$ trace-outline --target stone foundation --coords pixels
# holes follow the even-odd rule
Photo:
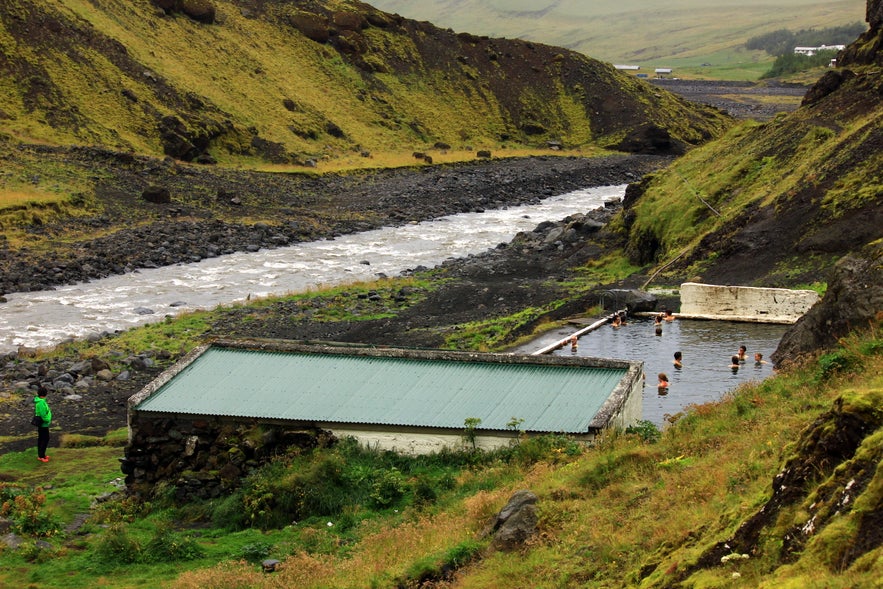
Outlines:
[[[130,417],[130,438],[121,467],[126,476],[126,484],[129,492],[147,498],[159,482],[174,485],[177,500],[182,501],[216,498],[227,494],[240,485],[241,479],[267,462],[273,457],[291,447],[310,448],[334,443],[331,433],[313,429],[300,429],[265,423],[242,423],[220,418],[177,416],[161,416],[137,413]]]

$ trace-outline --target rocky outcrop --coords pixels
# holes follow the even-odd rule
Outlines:
[[[492,545],[495,549],[503,551],[512,551],[523,545],[526,541],[537,533],[537,525],[538,519],[536,505],[538,498],[536,494],[529,490],[518,490],[510,499],[507,504],[494,518],[487,526],[483,532],[484,536],[493,535]]]
[[[770,498],[761,508],[743,522],[731,536],[707,549],[694,563],[678,571],[667,580],[666,587],[679,587],[681,581],[697,570],[720,566],[732,558],[750,558],[767,549],[762,544],[772,545],[771,536],[782,534],[778,557],[783,564],[796,560],[811,538],[825,534],[829,525],[839,526],[834,536],[850,535],[849,549],[838,555],[830,564],[844,570],[860,557],[883,543],[883,533],[880,524],[883,514],[879,491],[879,466],[883,460],[883,449],[876,434],[883,425],[883,412],[880,408],[880,391],[852,392],[837,399],[830,410],[823,414],[800,435],[780,472],[773,478]],[[785,527],[784,533],[777,531]]]
[[[882,319],[883,309],[883,243],[878,241],[858,253],[844,257],[833,268],[825,296],[784,335],[779,346],[772,356],[773,362],[779,366],[795,361],[801,357],[830,347],[853,330],[868,328]]]
[[[206,24],[210,24],[214,23],[216,15],[216,8],[214,4],[211,0],[153,0],[154,5],[161,9],[167,14],[172,14],[176,12],[182,13],[195,21]]]
[[[862,34],[857,41],[851,44],[837,56],[838,66],[848,67],[864,65],[883,65],[883,0],[867,0],[866,19],[869,25],[869,30]]]
[[[656,296],[639,289],[610,289],[602,292],[602,304],[605,310],[611,310],[618,311],[624,309],[630,314],[655,311],[659,300]]]
[[[866,19],[872,29],[877,29],[883,28],[883,0],[867,0]]]
[[[819,79],[817,83],[810,88],[805,95],[801,103],[802,106],[812,105],[818,102],[823,98],[836,91],[847,81],[855,76],[855,73],[847,69],[842,70],[831,70],[827,72]]]

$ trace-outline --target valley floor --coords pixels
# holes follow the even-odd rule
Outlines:
[[[563,276],[580,256],[591,255],[597,248],[574,255],[574,250],[509,247],[445,264],[443,284],[427,294],[424,300],[400,311],[396,317],[362,321],[327,322],[295,317],[284,304],[253,317],[248,308],[231,309],[212,326],[210,335],[352,342],[415,347],[439,347],[454,326],[544,305],[562,296],[554,276]],[[326,186],[314,180],[309,185],[316,200],[335,198],[343,210],[375,208],[376,218],[372,223],[392,224],[544,197],[594,185],[629,183],[666,164],[669,159],[652,156],[614,156],[594,159],[563,157],[533,158],[514,161],[491,161],[452,167],[438,166],[374,173],[364,176],[330,178]],[[155,377],[172,359],[156,358],[156,365],[132,369],[127,380],[96,381],[86,390],[77,390],[78,400],[64,400],[60,394],[49,396],[54,415],[53,446],[65,432],[98,435],[126,426],[126,400]],[[34,445],[29,422],[34,392],[24,390],[21,384],[45,381],[48,369],[64,373],[78,358],[59,353],[50,360],[30,361],[26,352],[0,359],[0,393],[8,409],[0,413],[0,427],[10,437],[0,440],[0,450],[20,450]],[[92,260],[104,253],[126,256],[130,266],[144,265],[157,248],[135,228],[61,252],[60,257],[80,255]],[[57,276],[54,260],[36,258],[31,250],[7,255],[6,260],[18,258],[12,272],[0,273],[10,284],[23,280],[51,285]],[[191,245],[212,240],[204,231],[211,230],[216,223],[180,223],[182,229],[169,232],[164,248],[172,263],[187,261]],[[206,169],[198,170],[201,183],[222,191],[226,179]],[[285,193],[285,178],[276,174],[259,185],[271,194]],[[232,249],[244,249],[255,239],[252,233],[233,234]],[[333,226],[329,234],[316,233],[311,239],[329,237],[334,231],[370,228],[351,223]],[[70,264],[80,270],[77,280],[90,278],[84,272],[98,264],[97,259],[90,264]],[[150,231],[160,232],[175,219],[162,219]]]
[[[651,83],[692,101],[713,106],[726,112],[737,119],[752,119],[762,121],[771,119],[781,112],[791,112],[797,109],[808,89],[805,85],[797,84],[734,82],[703,80],[688,80],[668,78],[650,79]]]

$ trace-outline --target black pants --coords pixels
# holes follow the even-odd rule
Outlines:
[[[48,446],[49,440],[49,427],[37,427],[38,435],[38,440],[37,444],[38,452],[38,457],[43,459],[46,455],[46,451]]]

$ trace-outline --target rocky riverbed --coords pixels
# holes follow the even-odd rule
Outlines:
[[[277,247],[376,228],[426,220],[446,215],[524,203],[589,186],[628,183],[671,160],[658,156],[612,156],[592,159],[556,156],[498,160],[482,160],[456,165],[439,165],[321,176],[239,171],[131,156],[120,162],[121,154],[91,149],[55,150],[70,165],[83,166],[105,177],[94,187],[98,214],[55,222],[42,222],[29,228],[29,238],[46,242],[46,248],[15,247],[0,236],[0,294],[41,290],[140,269],[196,261],[228,253]],[[147,191],[163,191],[170,201],[153,204],[141,196]]]
[[[797,109],[808,89],[805,85],[784,83],[772,81],[760,83],[733,81],[691,80],[664,78],[650,80],[653,84],[680,95],[689,100],[713,106],[738,119],[768,120],[783,112],[791,112]]]
[[[122,229],[107,236],[60,249],[56,258],[25,251],[3,251],[3,283],[7,289],[24,290],[21,286],[44,287],[145,267],[188,261],[217,254],[279,245],[391,224],[422,220],[447,214],[527,202],[583,187],[631,182],[667,163],[668,159],[652,156],[616,156],[597,159],[547,157],[367,173],[359,175],[295,181],[301,194],[327,208],[332,200],[340,212],[337,222],[302,230],[311,219],[294,213],[281,224],[261,223],[255,226],[192,219],[196,212],[186,204],[170,204],[168,214],[149,224]],[[438,347],[457,324],[505,315],[560,298],[572,268],[601,253],[607,238],[603,229],[615,210],[612,206],[557,222],[547,222],[484,254],[447,262],[434,275],[442,285],[425,293],[415,305],[396,305],[401,293],[375,293],[365,298],[352,297],[365,315],[395,307],[396,317],[368,321],[324,322],[311,319],[320,309],[298,309],[296,314],[284,302],[253,317],[246,309],[232,310],[211,327],[211,335],[342,341],[401,346]],[[117,354],[109,358],[54,357],[37,360],[29,349],[0,358],[0,400],[5,408],[0,419],[7,436],[13,436],[0,447],[20,449],[31,445],[29,420],[34,392],[40,384],[48,387],[55,420],[54,444],[62,433],[103,434],[126,424],[126,400],[176,359],[172,355],[151,350]],[[242,191],[267,190],[281,200],[292,188],[292,178],[257,176],[258,186],[250,186],[240,179]],[[228,190],[231,179],[214,171],[199,178],[213,192]],[[555,312],[560,317],[581,312],[594,302],[586,299]],[[169,175],[165,183],[176,192],[184,180]]]

